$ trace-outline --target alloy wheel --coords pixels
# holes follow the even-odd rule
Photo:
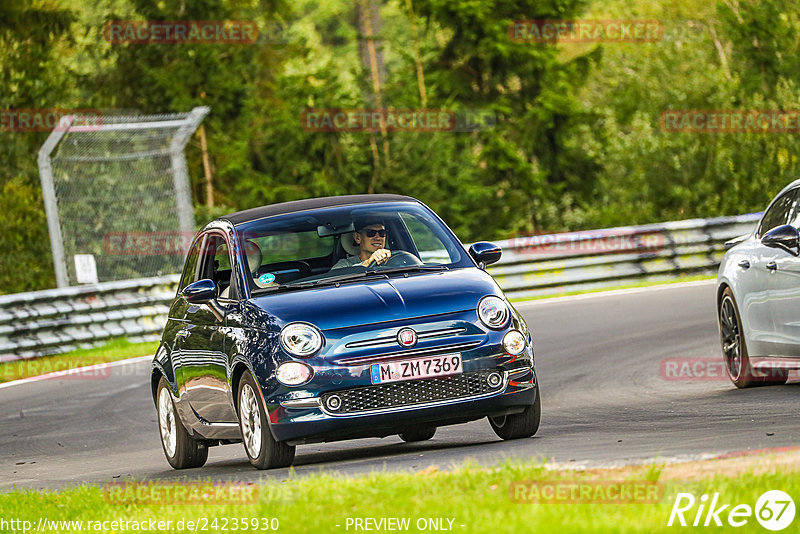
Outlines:
[[[256,458],[260,455],[261,449],[262,432],[261,419],[256,395],[252,388],[249,384],[245,384],[241,390],[240,407],[240,413],[243,438],[247,451],[252,458]]]
[[[725,296],[720,307],[720,328],[722,340],[722,348],[728,372],[734,380],[738,379],[741,373],[742,367],[742,359],[741,340],[738,321],[732,298]]]
[[[166,452],[169,457],[175,457],[176,447],[177,433],[175,416],[173,404],[169,392],[166,388],[162,388],[159,397],[159,407],[158,411],[159,417],[159,423],[161,438]]]

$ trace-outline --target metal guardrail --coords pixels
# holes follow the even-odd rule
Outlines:
[[[631,282],[673,279],[682,275],[715,273],[724,250],[724,241],[751,232],[761,214],[751,214],[742,216],[692,220],[582,232],[524,237],[498,242],[503,249],[502,260],[488,269],[510,298],[521,298],[620,285]],[[0,362],[64,352],[116,337],[156,337],[163,330],[170,302],[175,296],[179,275],[156,278],[111,282],[92,285],[0,296]]]
[[[706,219],[698,219],[609,229],[517,238],[496,243],[504,249],[501,261],[488,269],[509,298],[525,298],[622,285],[634,282],[671,280],[684,275],[715,274],[725,250],[724,242],[751,232],[761,216],[761,212],[747,215]]]
[[[91,345],[97,342],[119,337],[138,338],[143,336],[153,338],[163,330],[171,301],[175,297],[179,274],[164,277],[113,282],[0,296],[0,362],[60,353]]]

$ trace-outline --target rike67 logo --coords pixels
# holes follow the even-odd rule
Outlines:
[[[698,499],[692,493],[678,493],[672,506],[667,526],[740,527],[746,525],[754,516],[756,520],[763,528],[773,531],[782,531],[792,524],[796,512],[794,500],[785,492],[778,490],[771,490],[762,494],[757,500],[754,507],[744,503],[737,504],[725,503],[720,499],[720,493],[715,493],[710,497],[705,493]]]

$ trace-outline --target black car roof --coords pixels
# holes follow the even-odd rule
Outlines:
[[[407,201],[420,202],[409,196],[390,194],[368,194],[366,195],[351,195],[305,199],[269,205],[236,212],[219,218],[229,220],[233,225],[235,225],[262,218],[305,210],[352,204],[397,201]]]

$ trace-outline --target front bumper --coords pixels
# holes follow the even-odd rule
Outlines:
[[[334,413],[325,407],[324,396],[305,399],[284,400],[270,406],[270,427],[275,439],[293,444],[333,441],[365,437],[383,437],[422,425],[427,426],[442,426],[467,422],[485,417],[518,413],[534,403],[537,384],[532,367],[517,368],[513,372],[501,371],[504,380],[500,386],[484,393],[448,399],[438,399],[400,406],[391,406],[348,413]],[[408,383],[434,382],[438,379],[412,381]]]

